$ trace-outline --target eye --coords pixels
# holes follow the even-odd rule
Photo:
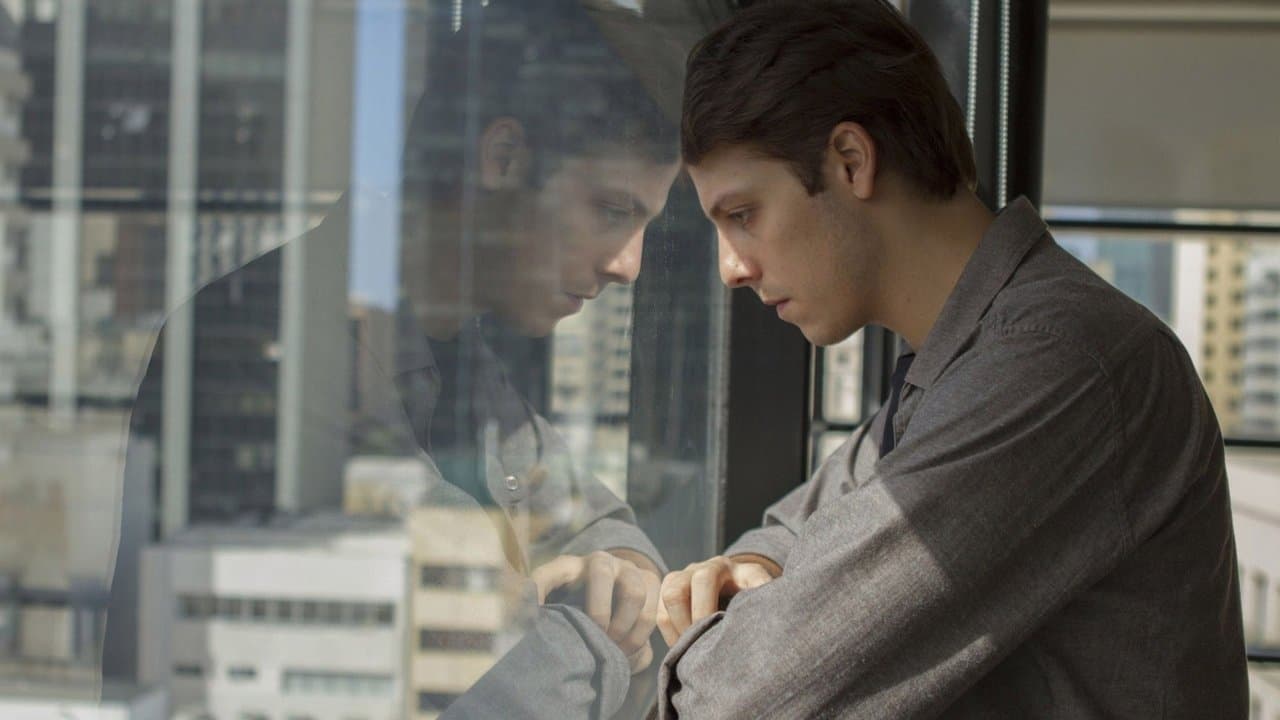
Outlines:
[[[599,203],[597,207],[606,224],[611,227],[621,225],[630,222],[633,216],[633,212],[631,208],[621,206],[608,203]]]
[[[730,213],[726,216],[741,227],[745,229],[751,218],[753,213],[751,209],[747,208]]]

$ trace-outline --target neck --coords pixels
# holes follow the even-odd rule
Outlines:
[[[949,200],[938,202],[922,202],[915,200],[899,204],[885,221],[887,258],[880,317],[883,325],[906,340],[912,349],[917,351],[922,347],[971,257],[994,219],[993,213],[971,192],[964,188]]]

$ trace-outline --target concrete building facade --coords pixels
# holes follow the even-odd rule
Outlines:
[[[394,720],[400,718],[404,683],[405,642],[409,632],[406,579],[408,542],[400,522],[329,515],[261,527],[193,527],[143,551],[141,613],[148,619],[140,629],[140,682],[167,690],[169,713],[220,718],[310,718],[314,720]]]

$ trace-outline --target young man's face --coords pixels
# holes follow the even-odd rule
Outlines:
[[[679,162],[654,162],[619,147],[616,152],[601,152],[561,158],[541,185],[502,193],[499,207],[487,207],[478,219],[480,230],[475,291],[482,304],[523,334],[536,337],[548,335],[560,320],[581,310],[584,302],[598,295],[608,283],[631,284],[639,275],[645,226],[664,208],[668,192],[679,170]]]
[[[703,209],[717,228],[722,281],[731,288],[750,287],[765,303],[776,305],[779,317],[799,327],[805,336],[816,345],[828,345],[846,338],[869,322],[877,275],[882,258],[881,243],[857,208],[842,195],[837,178],[828,178],[827,189],[811,197],[788,164],[738,147],[726,147],[712,152],[697,165],[688,167]]]

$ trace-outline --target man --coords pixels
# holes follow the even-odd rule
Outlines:
[[[926,44],[887,2],[818,0],[752,6],[704,39],[690,55],[683,113],[683,151],[702,206],[718,230],[722,281],[731,287],[749,287],[817,345],[831,344],[872,323],[894,330],[911,349],[899,360],[888,404],[810,479],[768,510],[764,522],[719,556],[666,577],[658,624],[672,648],[660,672],[660,713],[667,718],[918,718],[1246,717],[1247,690],[1234,543],[1220,429],[1190,360],[1170,329],[1060,249],[1027,199],[1018,199],[994,216],[974,195],[975,170],[960,113]]]
[[[350,339],[344,314],[325,326],[333,336],[307,337],[307,351],[353,352],[362,366],[387,370],[369,411],[350,435],[343,418],[303,416],[308,447],[351,447],[351,452],[398,455],[420,461],[430,481],[413,503],[463,511],[484,509],[507,562],[499,586],[515,586],[493,649],[503,657],[460,698],[432,698],[418,709],[451,717],[610,717],[623,710],[633,674],[649,668],[663,560],[636,524],[633,511],[594,478],[577,471],[564,443],[518,387],[530,370],[520,354],[501,357],[501,347],[528,347],[612,283],[631,283],[638,274],[645,225],[661,211],[679,166],[674,126],[576,0],[539,3],[495,0],[468,4],[454,23],[454,3],[432,3],[427,86],[406,133],[399,317],[394,358]],[[275,367],[260,349],[275,340],[282,252],[275,249],[198,291],[193,304],[196,368],[226,379],[218,383],[195,381],[194,410],[251,395],[274,396]],[[134,438],[159,437],[162,345],[159,341],[141,385],[131,427]],[[304,239],[313,258],[345,253],[349,216],[344,201]],[[442,632],[439,649],[460,658],[457,676],[474,674],[474,633]],[[334,283],[333,313],[346,313],[345,279],[308,275],[308,283]],[[303,388],[302,393],[346,392],[350,378],[322,377]],[[219,514],[237,522],[253,507],[233,506]],[[107,649],[129,644],[118,623]],[[445,547],[469,540],[444,538],[440,529],[429,540]],[[224,484],[238,469],[228,462],[214,479]],[[229,369],[226,358],[255,358]],[[212,479],[193,470],[193,484]]]

